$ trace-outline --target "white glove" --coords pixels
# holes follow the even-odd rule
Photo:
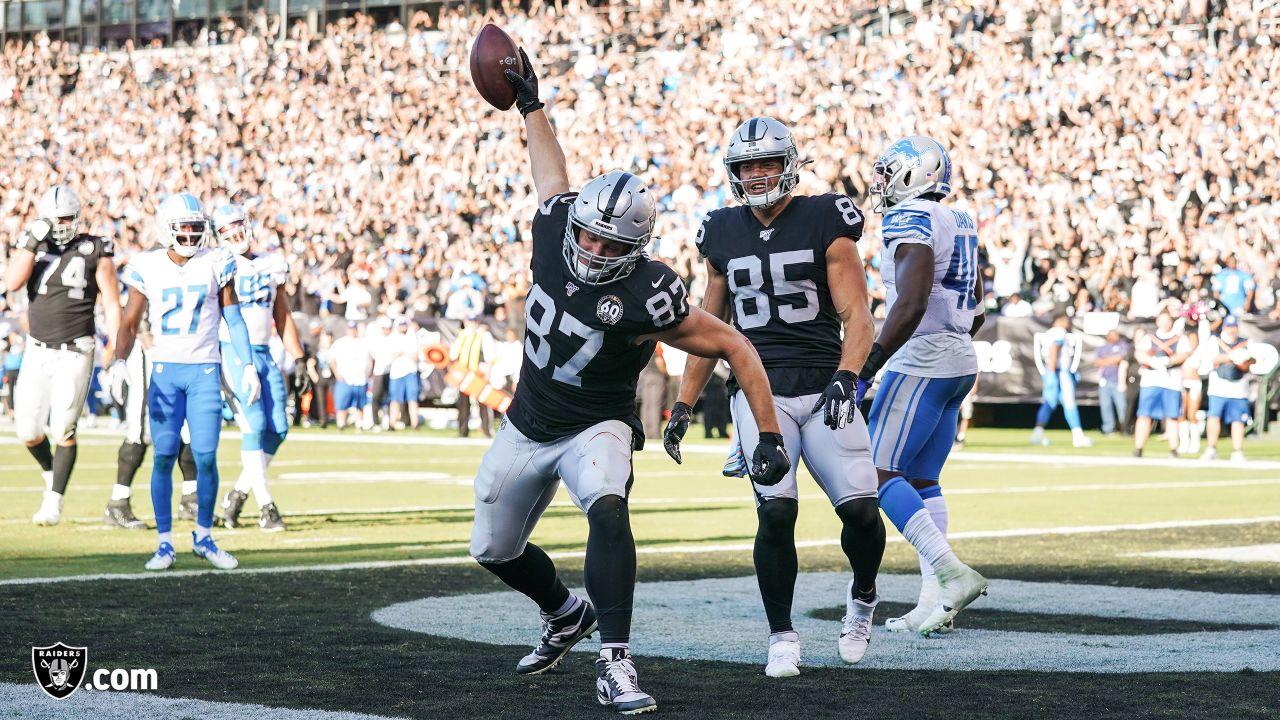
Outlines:
[[[241,387],[241,394],[246,405],[254,403],[259,397],[261,393],[261,383],[256,368],[251,364],[245,367]]]
[[[106,382],[111,399],[118,404],[123,406],[125,402],[126,388],[128,377],[128,373],[125,360],[116,360],[106,369]]]
[[[17,247],[35,253],[38,248],[39,244],[49,238],[51,234],[52,226],[46,219],[37,219],[28,225],[26,232],[21,236],[17,242]]]

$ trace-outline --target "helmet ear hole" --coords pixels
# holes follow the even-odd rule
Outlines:
[[[913,170],[908,170],[903,179],[903,184],[908,187],[911,183]]]

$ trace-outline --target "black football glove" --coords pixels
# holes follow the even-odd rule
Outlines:
[[[663,438],[664,447],[668,455],[679,464],[683,463],[680,448],[680,444],[690,424],[692,409],[687,403],[677,402],[672,407],[670,419],[664,431]]]
[[[519,52],[525,71],[523,77],[510,68],[504,72],[507,79],[515,89],[516,93],[515,107],[524,116],[543,108],[544,104],[539,99],[538,78],[527,55],[521,47]]]
[[[864,389],[860,394],[860,382],[851,371],[837,370],[810,412],[816,412],[821,408],[824,412],[824,423],[833,430],[841,428],[847,423],[852,423],[858,408],[856,397],[866,394]]]
[[[294,381],[293,383],[296,394],[300,396],[305,394],[311,390],[313,385],[309,375],[304,368],[299,368],[294,374]]]
[[[767,486],[775,485],[786,475],[791,466],[790,462],[785,450],[783,437],[779,433],[763,433],[759,434],[759,442],[752,457],[751,478],[754,483]]]

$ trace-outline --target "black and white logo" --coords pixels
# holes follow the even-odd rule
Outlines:
[[[615,325],[620,321],[623,315],[623,308],[622,301],[616,295],[606,295],[599,300],[596,311],[598,317],[604,322],[610,325]]]
[[[567,296],[571,296],[580,289],[572,281],[566,283],[566,287],[565,288]]]
[[[92,241],[82,241],[78,246],[78,250],[81,254],[86,255],[92,254],[94,249],[94,245]]]
[[[57,700],[68,697],[78,689],[86,674],[87,658],[87,647],[70,647],[60,642],[52,646],[32,648],[32,666],[37,682],[46,693]]]
[[[759,235],[761,242],[768,242],[773,234],[777,228],[770,228],[768,229],[764,229],[760,231]]]

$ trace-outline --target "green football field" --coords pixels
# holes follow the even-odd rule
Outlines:
[[[1247,466],[1166,459],[1156,438],[1141,461],[1121,438],[1072,451],[1067,432],[1050,433],[1051,448],[1031,448],[1025,431],[974,430],[943,476],[955,549],[991,579],[993,592],[959,617],[959,630],[944,639],[910,639],[877,630],[864,668],[828,667],[823,658],[835,639],[820,634],[838,622],[843,600],[834,589],[847,575],[836,518],[813,480],[801,477],[799,615],[815,629],[802,635],[808,666],[799,678],[779,682],[762,676],[766,627],[750,575],[755,516],[745,481],[720,477],[725,441],[701,441],[695,425],[682,467],[668,460],[657,441],[637,456],[630,514],[640,554],[635,638],[643,687],[658,699],[661,713],[682,717],[843,716],[855,712],[880,717],[1279,717],[1280,705],[1280,441],[1250,439]],[[107,529],[101,515],[114,479],[117,435],[86,432],[59,527],[31,526],[42,488],[33,460],[14,440],[0,446],[0,717],[309,716],[320,711],[391,717],[609,717],[595,702],[589,655],[541,678],[516,678],[513,664],[537,638],[537,612],[468,560],[473,474],[487,443],[428,433],[341,434],[304,431],[291,436],[272,467],[272,490],[290,528],[286,533],[218,529],[214,535],[241,560],[239,571],[215,573],[189,554],[191,522],[176,522],[177,570],[156,578],[141,569],[156,544],[154,532]],[[64,702],[44,698],[32,680],[30,648],[59,642],[90,648],[90,668],[156,668],[161,687],[146,694],[83,689]],[[587,523],[562,492],[532,537],[554,556],[570,584],[579,583]],[[878,624],[911,606],[915,556],[890,525]],[[219,450],[224,492],[238,473],[238,442],[231,435]],[[138,475],[134,511],[150,522],[149,461]]]

